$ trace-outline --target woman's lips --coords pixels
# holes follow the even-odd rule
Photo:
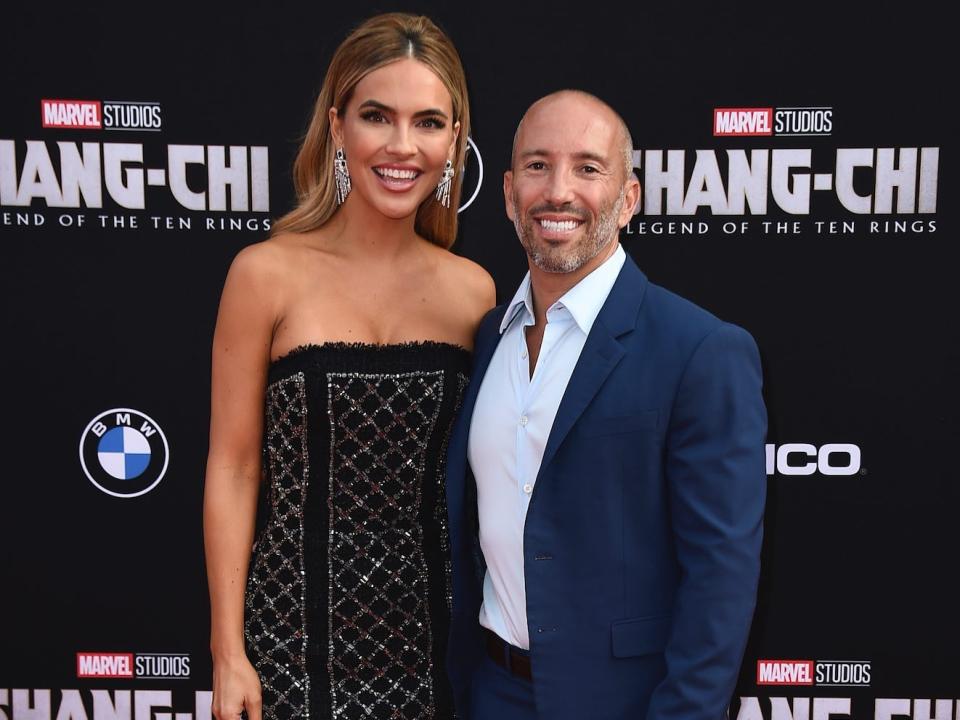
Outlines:
[[[400,192],[408,190],[415,185],[418,178],[422,173],[419,169],[413,168],[404,168],[380,166],[372,168],[378,178],[381,184],[389,190],[396,192]]]

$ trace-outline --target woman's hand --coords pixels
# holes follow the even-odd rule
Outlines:
[[[232,658],[214,661],[212,711],[216,720],[239,720],[242,711],[246,712],[247,720],[261,720],[261,682],[255,669],[245,655]]]

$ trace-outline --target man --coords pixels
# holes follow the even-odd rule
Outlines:
[[[765,485],[764,438],[766,421],[758,353],[750,335],[648,281],[618,243],[618,230],[628,223],[641,193],[632,169],[632,141],[623,120],[601,100],[579,91],[562,91],[539,100],[527,111],[515,136],[512,166],[503,178],[506,208],[528,257],[529,273],[511,302],[492,311],[481,324],[475,350],[475,370],[451,443],[448,461],[448,494],[453,562],[454,608],[448,660],[460,714],[469,720],[584,719],[717,720],[725,716],[749,630],[758,577]]]

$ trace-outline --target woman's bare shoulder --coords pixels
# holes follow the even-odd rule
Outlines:
[[[452,252],[444,252],[442,273],[457,290],[481,315],[494,306],[496,297],[496,290],[493,278],[484,268],[477,263],[467,258],[457,255]]]
[[[272,237],[249,245],[240,250],[234,257],[230,267],[230,275],[248,281],[257,281],[281,269],[289,252]]]
[[[304,267],[304,256],[310,252],[310,245],[301,234],[293,233],[282,233],[247,246],[238,252],[234,258],[229,273],[230,277],[234,277],[244,285],[254,288],[266,289],[276,284],[289,284]]]

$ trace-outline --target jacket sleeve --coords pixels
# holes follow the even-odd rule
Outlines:
[[[766,412],[761,395],[762,376],[758,351],[752,337],[739,327],[723,323],[706,336],[690,356],[675,397],[666,438],[666,478],[679,580],[674,602],[672,627],[665,652],[667,675],[653,692],[647,720],[719,720],[725,718],[744,652],[756,599],[766,486],[765,453]]]

